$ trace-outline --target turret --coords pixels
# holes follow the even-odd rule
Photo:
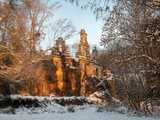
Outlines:
[[[58,53],[59,51],[62,55],[64,53],[66,48],[65,41],[64,42],[63,38],[59,37],[57,41],[56,39],[56,46],[58,50]]]
[[[98,56],[98,51],[96,45],[92,50],[92,56],[91,57],[93,61],[96,61]]]
[[[78,56],[79,60],[89,60],[90,56],[89,45],[87,39],[87,34],[83,28],[80,32],[80,40],[78,52]]]

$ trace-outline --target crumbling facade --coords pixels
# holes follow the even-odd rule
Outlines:
[[[90,54],[90,47],[87,40],[87,34],[85,30],[81,30],[80,33],[80,41],[77,50],[76,58],[72,57],[70,51],[69,47],[66,45],[65,40],[64,41],[62,37],[57,39],[52,51],[51,60],[49,59],[42,60],[34,63],[25,67],[24,66],[23,74],[18,78],[22,79],[20,87],[21,88],[17,90],[16,94],[26,95],[47,96],[86,96],[97,90],[96,86],[103,75],[102,74],[102,67],[96,64],[96,58],[98,55],[98,51],[94,48],[92,52],[92,54]],[[91,89],[87,88],[91,87]]]
[[[94,65],[94,64],[91,59],[92,59],[91,55],[90,54],[90,48],[87,39],[87,34],[83,28],[80,32],[80,43],[79,43],[77,55],[78,61],[71,57],[68,47],[67,45],[66,47],[65,41],[61,38],[59,38],[56,42],[56,44],[53,51],[53,62],[55,65],[57,69],[56,71],[57,87],[59,90],[63,92],[63,94],[67,94],[68,93],[72,95],[86,95],[86,81],[87,77],[92,76],[97,76],[98,74],[98,70],[96,69],[99,69],[98,66]]]
[[[53,64],[55,64],[56,68],[55,74],[56,73],[57,86],[57,90],[58,90],[60,95],[79,95],[78,91],[79,87],[79,80],[78,75],[79,77],[79,71],[78,62],[75,61],[74,58],[71,57],[70,52],[68,47],[65,43],[65,41],[61,38],[60,38],[57,40],[52,53],[53,57]]]

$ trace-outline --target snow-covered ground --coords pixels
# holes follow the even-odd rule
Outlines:
[[[19,108],[20,109],[16,110],[16,114],[0,114],[0,120],[160,120],[160,118],[156,117],[158,118],[142,117],[130,116],[127,114],[122,114],[114,112],[98,111],[96,110],[98,110],[96,106],[85,105],[85,106],[70,107],[72,108],[68,107],[63,107],[58,105],[54,105],[54,106],[48,108],[48,111],[43,111],[43,109],[37,109],[31,110],[33,109]],[[72,111],[73,108],[76,111]],[[72,110],[69,110],[70,109]]]
[[[2,111],[0,114],[0,120],[160,120],[160,118],[146,117],[139,117],[131,115],[129,115],[129,113],[122,114],[117,112],[109,112],[101,108],[96,105],[90,104],[84,104],[79,106],[77,105],[69,105],[63,106],[59,104],[58,104],[53,101],[43,105],[40,107],[32,107],[28,108],[24,107],[14,108],[10,114],[4,114]],[[36,97],[38,100],[43,101],[46,99],[50,99],[51,101],[54,99],[63,99],[61,98],[48,98],[44,97],[38,98]],[[72,99],[79,99],[83,100],[85,98],[79,97],[81,98],[69,97],[64,97],[62,98],[67,100]],[[13,99],[17,99],[17,97],[20,97],[21,99],[21,96],[12,96]],[[33,99],[35,99],[35,97],[25,97],[24,99],[28,98]],[[8,109],[11,111],[12,108],[5,108],[4,111]],[[124,107],[123,110],[125,110]]]

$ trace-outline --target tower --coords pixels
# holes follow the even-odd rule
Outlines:
[[[83,28],[80,32],[80,40],[78,52],[78,56],[79,60],[85,60],[85,61],[89,60],[90,55],[89,46],[87,39],[87,34],[85,30]]]
[[[80,72],[81,76],[80,78],[81,88],[80,93],[83,97],[85,95],[86,91],[85,81],[86,79],[86,68],[89,63],[90,56],[89,45],[87,39],[87,34],[83,28],[80,32],[80,40],[78,52],[78,56],[80,67]]]
[[[66,50],[65,46],[66,48],[65,41],[63,40],[64,39],[60,37],[60,38],[57,39],[56,42],[55,46],[52,53],[53,55],[53,62],[55,65],[57,69],[56,70],[56,74],[55,72],[57,81],[57,85],[58,91],[59,89],[62,94],[63,94],[65,90],[66,83],[65,82],[65,73],[64,66],[64,62],[65,48]]]
[[[60,91],[61,95],[63,95],[68,94],[66,93],[70,90],[71,82],[72,82],[69,77],[69,69],[72,64],[72,57],[70,53],[69,47],[66,45],[65,40],[62,40],[64,39],[60,37],[60,39],[59,37],[57,41],[56,39],[56,42],[53,52],[52,51],[53,57],[53,62],[55,65],[57,69],[56,72],[57,83],[57,87]]]

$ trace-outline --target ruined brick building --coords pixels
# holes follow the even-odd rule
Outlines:
[[[80,39],[78,45],[76,56],[76,58],[72,56],[69,48],[66,44],[62,37],[57,39],[52,51],[51,57],[43,59],[29,65],[27,64],[23,68],[19,74],[20,76],[16,77],[16,79],[12,82],[14,83],[13,88],[10,92],[12,94],[30,95],[43,96],[69,96],[73,95],[76,96],[80,96],[78,95],[84,96],[88,95],[96,90],[96,86],[102,76],[103,71],[102,73],[103,68],[100,66],[96,64],[96,58],[98,55],[98,51],[94,48],[91,53],[90,47],[87,40],[87,34],[85,30],[81,30],[80,33]],[[0,89],[1,87],[5,88],[4,84],[0,84]]]
[[[73,58],[70,53],[68,47],[63,39],[64,38],[59,38],[56,42],[55,46],[53,50],[53,62],[55,65],[57,69],[56,70],[56,79],[57,81],[55,86],[62,94],[75,95],[85,95],[86,90],[86,85],[85,81],[87,77],[96,76],[97,78],[100,74],[101,67],[97,66],[94,62],[95,56],[96,58],[97,51],[92,52],[92,56],[90,53],[90,48],[87,39],[87,33],[82,29],[80,33],[80,41],[79,43],[77,55],[76,54],[77,59]]]

